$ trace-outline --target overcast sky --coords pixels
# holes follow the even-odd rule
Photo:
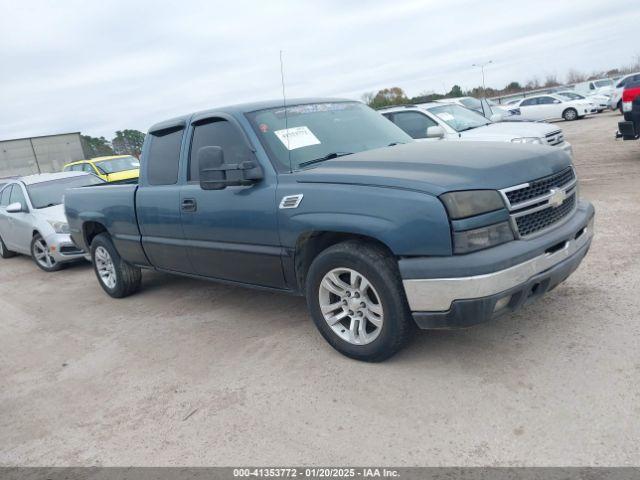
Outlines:
[[[241,102],[281,97],[279,50],[284,50],[287,97],[338,96],[359,99],[363,93],[397,85],[411,96],[427,91],[445,92],[456,83],[467,89],[481,84],[480,72],[471,64],[493,60],[486,72],[488,86],[502,87],[511,80],[525,82],[536,75],[542,81],[548,73],[563,78],[570,67],[589,72],[630,64],[639,53],[640,0],[522,1],[419,1],[415,0],[369,1],[326,0],[281,2],[272,0],[252,1],[44,1],[40,2],[0,0],[0,139],[78,131],[111,139],[115,130],[133,128],[145,131],[151,124],[179,114]]]

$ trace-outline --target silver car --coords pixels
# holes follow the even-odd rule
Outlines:
[[[64,172],[62,173],[40,174],[11,179],[0,188],[0,257],[9,258],[17,254],[30,255],[41,269],[48,272],[57,271],[67,262],[84,258],[85,253],[76,246],[71,239],[64,211],[63,196],[66,189],[104,183],[102,179],[94,175],[81,172]]]

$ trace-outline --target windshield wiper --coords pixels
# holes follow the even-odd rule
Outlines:
[[[390,146],[389,147],[398,145],[402,144],[406,144],[406,142],[393,142],[391,143],[386,146]]]
[[[299,169],[300,168],[325,161],[352,154],[352,152],[332,152],[320,158],[315,159],[303,162],[298,165]]]

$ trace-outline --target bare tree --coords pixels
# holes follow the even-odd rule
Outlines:
[[[567,78],[566,80],[568,84],[574,84],[579,83],[586,80],[586,76],[581,72],[580,72],[575,69],[570,69],[568,73],[567,74]]]
[[[362,100],[365,104],[370,105],[372,104],[375,97],[375,92],[365,92],[361,97]]]
[[[545,79],[544,86],[546,88],[559,86],[560,84],[557,78],[557,74],[548,74]]]

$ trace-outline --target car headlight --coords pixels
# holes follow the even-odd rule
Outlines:
[[[462,191],[446,193],[440,196],[440,197],[446,208],[450,218],[454,220],[473,216],[505,208],[505,205],[501,196],[496,190],[469,190],[467,191]]]
[[[519,138],[514,138],[510,141],[513,143],[519,143],[538,144],[544,144],[542,138],[538,137],[517,137]]]
[[[48,220],[48,222],[57,234],[69,234],[70,232],[68,223],[67,223],[63,221],[54,221]]]
[[[453,232],[454,254],[463,254],[492,247],[515,239],[509,222],[502,222],[500,223],[467,231],[457,232]]]

